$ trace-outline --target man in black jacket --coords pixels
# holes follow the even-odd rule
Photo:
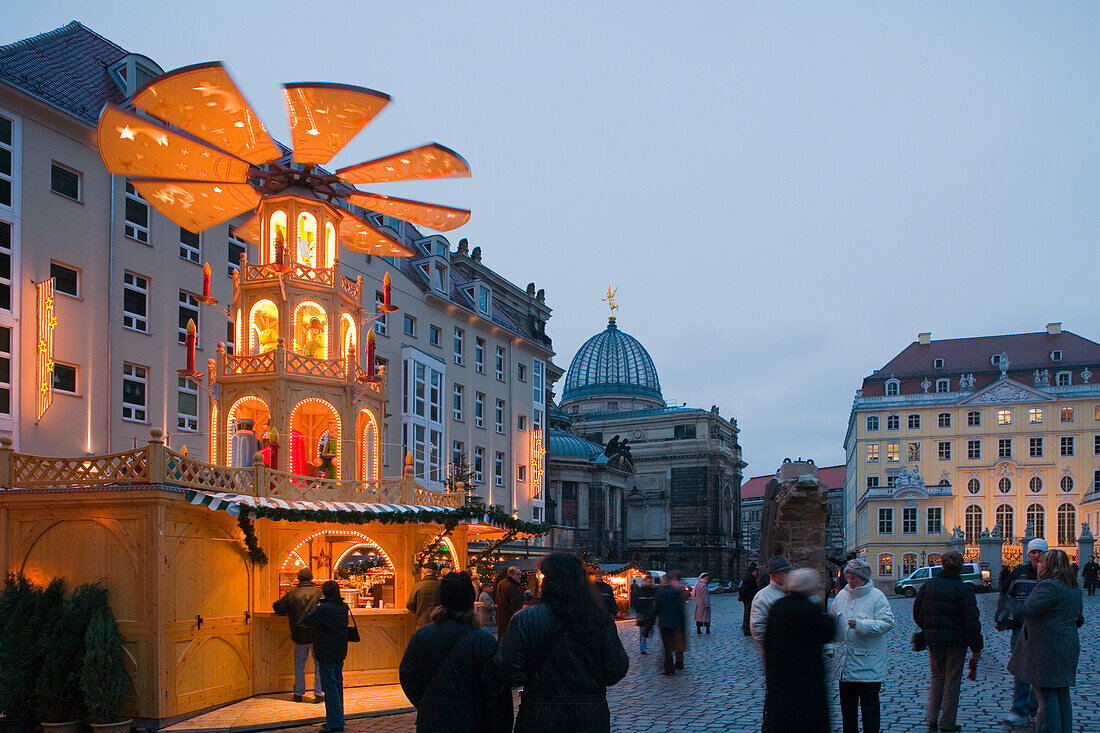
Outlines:
[[[683,588],[679,583],[679,574],[675,570],[661,577],[661,586],[655,593],[655,606],[656,622],[660,629],[664,656],[663,675],[673,676],[676,669],[684,669],[685,635],[686,620],[685,599]],[[675,665],[672,659],[675,653]]]
[[[636,614],[636,624],[639,628],[640,638],[640,654],[647,655],[647,640],[654,624],[654,602],[656,590],[653,584],[652,576],[647,573],[642,580],[642,584],[633,586],[631,590],[630,604]]]
[[[751,605],[758,589],[757,579],[756,575],[757,571],[757,567],[756,563],[750,563],[747,569],[746,573],[742,579],[738,594],[739,601],[743,604],[743,614],[742,627],[744,636],[750,636]]]
[[[1013,618],[1008,612],[1009,600],[1025,600],[1038,581],[1037,570],[1041,555],[1049,549],[1045,540],[1037,538],[1030,541],[1027,548],[1028,561],[1007,572],[1001,574],[999,586],[1000,591],[994,621],[996,630],[1011,629],[1009,656],[1021,636],[1024,618]],[[1009,712],[1002,720],[1009,725],[1026,726],[1037,713],[1038,704],[1030,685],[1019,678],[1014,676],[1012,706]]]
[[[962,730],[955,724],[962,676],[967,646],[971,649],[975,659],[979,658],[983,645],[980,619],[973,587],[962,581],[960,575],[963,563],[962,554],[956,551],[948,551],[941,557],[942,571],[922,586],[917,593],[913,609],[913,617],[922,632],[929,651],[931,682],[925,718],[929,728],[944,732]]]
[[[335,733],[344,730],[344,722],[342,668],[347,654],[349,619],[350,609],[341,597],[339,584],[333,580],[327,580],[321,585],[322,597],[317,607],[302,620],[304,624],[314,629],[314,654],[321,681],[326,709],[326,725],[321,729]]]
[[[294,654],[294,662],[295,678],[293,696],[294,702],[302,702],[305,689],[305,674],[306,662],[312,649],[314,637],[312,628],[301,623],[306,615],[315,609],[321,596],[320,588],[312,582],[313,576],[309,568],[301,568],[298,572],[298,585],[289,589],[282,597],[273,604],[273,609],[276,614],[288,617],[291,637],[295,645]],[[319,703],[324,701],[321,685],[320,676],[317,672],[316,658],[314,658],[314,686],[315,702]]]

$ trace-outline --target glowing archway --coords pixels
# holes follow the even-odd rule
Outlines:
[[[218,434],[218,414],[217,403],[211,405],[211,410],[209,423],[210,427],[208,462],[213,464],[217,462]]]
[[[234,455],[234,438],[238,435],[235,424],[238,419],[253,419],[255,435],[262,435],[267,433],[269,429],[270,412],[267,403],[260,397],[253,395],[246,395],[235,401],[226,413],[226,463],[230,466],[242,465],[242,461]]]
[[[271,263],[277,260],[276,251],[285,247],[287,231],[287,213],[282,210],[274,210],[270,216],[269,234],[268,236],[267,249],[265,253],[265,263]]]
[[[340,328],[341,336],[340,340],[341,348],[341,358],[346,358],[349,354],[353,354],[353,359],[357,357],[357,330],[353,317],[348,313],[342,313],[340,320]]]
[[[316,268],[318,264],[317,249],[317,221],[315,216],[308,212],[303,212],[298,215],[296,225],[296,236],[295,259],[300,264]]]
[[[303,301],[296,306],[293,317],[293,349],[296,353],[315,358],[328,358],[329,353],[328,338],[329,332],[328,315],[320,305],[312,301]]]
[[[362,409],[357,417],[356,433],[359,451],[359,479],[365,481],[377,480],[381,474],[381,455],[378,423],[373,413],[366,409]]]
[[[279,336],[279,313],[277,305],[269,299],[261,299],[252,306],[249,312],[249,342],[247,352],[242,344],[238,344],[238,349],[243,353],[258,355],[272,351],[276,348]]]
[[[290,462],[291,472],[303,475],[320,475],[330,478],[340,478],[342,449],[341,443],[342,427],[339,413],[333,405],[323,399],[310,397],[299,401],[291,411],[290,420],[291,441],[290,446]]]
[[[325,267],[329,269],[334,268],[336,249],[337,248],[335,228],[331,222],[326,222],[325,227]]]
[[[236,309],[236,318],[234,322],[234,352],[238,354],[248,354],[247,345],[242,340],[243,325],[242,320],[242,308]]]

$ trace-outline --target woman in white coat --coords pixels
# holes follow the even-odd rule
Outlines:
[[[839,681],[839,691],[844,733],[859,733],[859,722],[856,712],[862,712],[863,733],[880,733],[879,692],[887,670],[887,655],[885,635],[894,627],[894,617],[884,594],[870,584],[871,568],[864,560],[854,559],[845,564],[844,570],[847,586],[840,591],[833,601],[830,613],[836,620],[837,629],[835,643],[827,652],[834,660],[834,665]]]

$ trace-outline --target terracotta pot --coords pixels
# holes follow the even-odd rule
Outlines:
[[[56,723],[42,722],[43,733],[79,733],[82,729],[82,724],[80,720]]]
[[[132,723],[132,718],[113,723],[101,724],[90,723],[93,733],[129,733]]]

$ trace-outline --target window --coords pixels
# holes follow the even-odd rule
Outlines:
[[[383,315],[372,323],[373,327],[377,335],[387,335],[387,320],[388,316]],[[377,313],[377,306],[380,306],[384,304],[384,294],[380,291],[376,291],[375,295],[376,311]]]
[[[519,414],[521,415],[517,415],[517,430],[522,431],[526,431],[527,427],[526,415]]]
[[[1029,409],[1029,424],[1039,424],[1043,423],[1044,417],[1044,409],[1039,407]]]
[[[1050,357],[1051,361],[1057,362],[1062,360],[1062,354],[1061,350],[1052,350],[1050,353]]]
[[[453,347],[454,356],[453,357],[455,364],[461,365],[463,362],[464,330],[456,327],[454,328]]]
[[[1060,481],[1060,487],[1063,492],[1069,493],[1073,491],[1075,486],[1074,479],[1070,476],[1067,475],[1062,477]]]
[[[866,445],[866,463],[877,463],[879,460],[879,443],[872,444],[870,443]]]
[[[234,229],[230,227],[228,232],[227,245],[227,275],[231,277],[234,273],[239,271],[241,256],[246,254],[247,250],[247,242],[243,239],[237,236]]]
[[[964,529],[966,541],[969,543],[976,542],[980,536],[982,528],[982,510],[980,506],[972,505],[966,508],[964,514]]]
[[[1044,437],[1031,437],[1029,440],[1029,457],[1042,457],[1044,453]]]
[[[879,487],[879,476],[867,476],[865,480],[867,489],[873,489]]]
[[[918,530],[917,527],[917,507],[905,507],[902,511],[902,517],[903,521],[902,530],[903,534],[916,534]]]
[[[926,561],[928,565],[941,565],[941,553],[928,553]]]
[[[452,441],[452,456],[451,460],[452,464],[456,464],[465,456],[464,443],[460,441]]]
[[[149,333],[148,322],[149,280],[143,276],[130,272],[124,272],[123,310],[123,324],[125,328],[145,333]]]
[[[402,392],[402,451],[413,456],[413,475],[421,480],[440,485],[444,480],[444,420],[445,400],[443,393],[445,378],[439,362],[407,346],[404,350]]]
[[[457,421],[463,421],[463,415],[464,386],[457,383],[453,385],[453,419]]]
[[[907,575],[913,572],[917,569],[917,557],[916,553],[905,553],[903,556],[903,561],[902,574]]]
[[[484,405],[485,397],[484,393],[479,392],[475,392],[475,403],[474,424],[476,428],[484,428]]]
[[[1011,425],[1012,421],[1012,413],[1011,409],[999,409],[997,412],[998,425]]]
[[[893,557],[890,553],[882,553],[878,555],[879,575],[882,576],[888,576],[892,577],[893,573],[892,567]]]
[[[526,365],[521,363],[517,363],[517,377],[518,381],[525,382],[526,380]]]
[[[1063,503],[1058,507],[1057,514],[1057,526],[1058,544],[1064,546],[1077,544],[1077,536],[1076,507],[1068,503]]]
[[[910,414],[907,419],[907,423],[908,429],[919,429],[921,424],[921,416],[918,414]]]
[[[147,422],[147,415],[146,395],[147,389],[147,368],[129,363],[123,364],[122,414],[123,420],[139,422]]]
[[[1008,438],[998,439],[998,458],[1012,458],[1012,439]]]
[[[434,325],[429,325],[429,344],[435,346],[440,346],[441,336],[441,332],[440,328]]]
[[[968,427],[977,427],[981,425],[981,415],[980,411],[974,410],[968,412],[967,417],[967,421]]]
[[[1025,521],[1032,524],[1034,536],[1041,539],[1045,538],[1045,511],[1041,504],[1032,504],[1027,507]]]
[[[897,380],[890,380],[886,382],[886,396],[895,396],[899,394],[900,382]]]
[[[181,430],[191,432],[198,431],[198,386],[196,382],[182,377],[178,377],[178,410],[177,427]]]
[[[998,483],[998,490],[1003,494],[1007,494],[1011,492],[1012,487],[1012,483],[1010,478],[1006,477],[1002,477]]]
[[[1100,405],[1094,405],[1094,422],[1100,422]]]
[[[1066,371],[1056,373],[1056,386],[1071,386],[1071,372]]]
[[[1007,542],[1013,542],[1015,538],[1014,533],[1014,510],[1012,506],[1007,504],[1000,504],[995,511],[995,523],[999,530],[1001,537]]]
[[[415,337],[416,335],[416,327],[417,319],[405,313],[404,318],[404,334]]]
[[[198,298],[194,295],[180,289],[178,299],[179,299],[178,318],[178,342],[182,344],[185,343],[187,332],[187,322],[193,320],[198,328],[200,325],[200,311]],[[197,330],[196,335],[196,343],[198,343],[198,337],[202,330]]]
[[[941,358],[935,358],[933,361],[933,369],[940,369],[944,368],[944,360]]]
[[[149,205],[136,190],[132,184],[127,181],[125,189],[125,236],[147,244],[149,243]]]
[[[52,387],[54,391],[72,394],[78,394],[78,367],[73,365],[63,364],[55,361],[52,376]]]
[[[473,478],[474,482],[479,484],[484,482],[484,448],[479,446],[474,446],[473,473]]]
[[[1092,492],[1100,491],[1100,469],[1094,471],[1094,476],[1092,486]]]
[[[1071,423],[1075,421],[1074,414],[1074,406],[1063,406],[1060,410],[1060,422],[1067,423]]]
[[[51,191],[76,201],[81,201],[81,173],[54,162],[51,167]]]
[[[866,421],[866,431],[879,431],[879,416],[867,416]]]
[[[504,381],[505,369],[505,350],[501,347],[496,347],[495,365],[496,379],[499,381]]]
[[[980,480],[976,478],[970,478],[967,484],[967,489],[970,494],[975,495],[980,493],[981,487]]]
[[[0,327],[0,414],[11,415],[11,327]]]
[[[910,462],[919,462],[921,459],[921,442],[909,442],[907,448],[907,460]]]
[[[938,450],[938,460],[951,460],[951,449],[952,445],[950,441],[939,441],[937,446]]]
[[[887,430],[898,430],[900,427],[900,416],[896,415],[889,415],[887,418]]]
[[[79,286],[79,270],[55,262],[51,262],[50,267],[50,275],[55,281],[55,291],[64,294],[79,298],[80,297]]]
[[[499,434],[504,434],[505,430],[505,401],[498,399],[495,402],[495,431]]]
[[[494,485],[499,487],[504,485],[503,475],[504,477],[504,453],[496,451],[494,459]]]
[[[484,362],[485,356],[485,351],[486,343],[484,339],[479,337],[475,339],[475,371],[478,373],[485,373],[485,368]]]
[[[926,511],[926,533],[931,534],[939,534],[943,532],[942,521],[942,507],[928,507]]]
[[[948,393],[950,390],[950,379],[937,379],[936,381],[935,388],[937,393]]]
[[[1060,436],[1060,455],[1063,457],[1071,457],[1075,455],[1075,440],[1074,436]]]
[[[232,321],[226,321],[226,334],[225,341],[226,353],[231,355],[235,353],[235,323]]]
[[[967,447],[968,459],[973,460],[981,460],[981,440],[968,440]]]
[[[527,468],[526,465],[521,464],[516,466],[516,475],[517,481],[522,482],[526,482],[526,472]]]
[[[1096,434],[1094,437],[1094,455],[1100,455],[1100,434]]]
[[[478,310],[484,315],[489,315],[490,311],[491,294],[488,288],[480,287],[478,294]]]
[[[938,414],[937,419],[937,423],[939,428],[951,428],[951,414],[947,412],[943,412]]]
[[[900,444],[897,442],[891,442],[887,444],[888,452],[887,450],[888,462],[898,462],[900,459]]]
[[[12,225],[0,220],[0,309],[11,311],[12,255],[11,245]]]
[[[199,234],[180,227],[179,234],[179,254],[180,258],[188,261],[197,264],[201,261],[201,239]]]
[[[13,202],[12,189],[14,150],[14,125],[12,120],[0,115],[0,206],[11,207]]]
[[[879,534],[893,534],[893,509],[888,507],[880,507],[878,510],[878,530]]]
[[[1033,493],[1040,493],[1043,488],[1043,482],[1041,477],[1037,476],[1033,476],[1029,481],[1029,490]]]

